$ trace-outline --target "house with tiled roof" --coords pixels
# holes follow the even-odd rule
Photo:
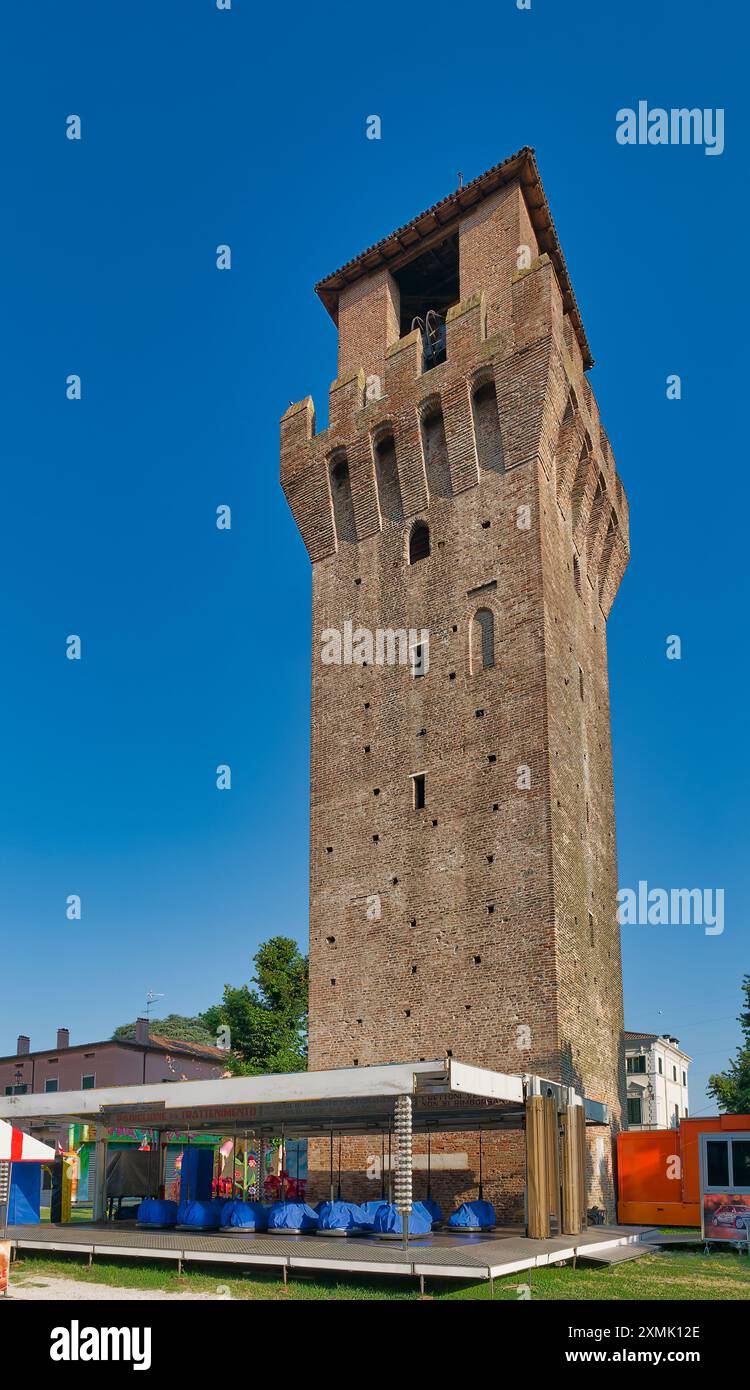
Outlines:
[[[136,1020],[135,1034],[132,1039],[118,1037],[96,1042],[71,1044],[68,1028],[58,1028],[55,1047],[32,1051],[28,1035],[19,1035],[15,1053],[0,1057],[0,1094],[28,1094],[38,1092],[74,1091],[113,1086],[202,1079],[221,1077],[226,1071],[227,1053],[216,1046],[166,1037],[151,1029],[147,1017]]]

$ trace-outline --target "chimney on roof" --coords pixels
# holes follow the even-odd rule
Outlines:
[[[135,1041],[142,1044],[147,1044],[149,1040],[149,1019],[145,1017],[136,1018],[135,1029]]]
[[[27,1035],[19,1035],[17,1039],[17,1055],[27,1055],[30,1051],[30,1037]]]
[[[58,1051],[69,1048],[70,1044],[70,1039],[69,1030],[66,1028],[58,1028],[57,1033],[57,1038],[56,1047]]]

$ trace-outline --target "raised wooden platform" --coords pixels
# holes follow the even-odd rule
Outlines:
[[[55,1251],[97,1258],[119,1257],[176,1261],[180,1268],[185,1261],[280,1269],[285,1280],[289,1271],[300,1270],[485,1280],[582,1257],[592,1250],[601,1251],[639,1244],[648,1233],[645,1228],[595,1226],[577,1237],[563,1236],[533,1241],[511,1227],[484,1235],[460,1236],[439,1232],[410,1241],[405,1251],[401,1244],[372,1237],[339,1238],[316,1235],[251,1234],[242,1236],[178,1231],[145,1231],[128,1222],[58,1225],[9,1226],[7,1236],[15,1250]]]

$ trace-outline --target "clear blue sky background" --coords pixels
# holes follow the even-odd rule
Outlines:
[[[713,940],[694,927],[629,927],[624,933],[626,1026],[675,1033],[694,1056],[692,1109],[704,1109],[703,1080],[736,1046],[740,975],[749,968],[747,901],[747,353],[747,123],[741,6],[725,4],[535,0],[529,14],[507,0],[485,5],[264,7],[239,0],[224,14],[209,0],[39,0],[2,9],[1,351],[2,595],[1,1051],[12,1050],[19,1030],[46,1046],[62,1024],[79,1040],[102,1038],[142,1009],[147,988],[164,992],[161,1010],[194,1013],[219,998],[224,982],[248,979],[251,953],[272,932],[307,936],[309,564],[278,485],[278,420],[288,403],[311,392],[325,422],[327,385],[335,375],[335,329],[311,290],[316,280],[448,192],[525,144],[534,145],[597,363],[591,375],[631,503],[632,560],[609,625],[620,884],[725,888],[726,932]],[[726,149],[620,147],[615,141],[615,112],[644,98],[652,105],[726,108]],[[215,270],[215,246],[226,241],[234,252],[231,273]],[[665,378],[676,371],[683,379],[683,401],[666,401]],[[83,895],[82,923],[65,920],[67,894]],[[233,766],[232,793],[215,790],[216,765]],[[66,401],[65,376],[82,374],[83,401]],[[214,528],[217,504],[233,506],[232,533]],[[83,636],[83,661],[65,660],[67,634]],[[665,660],[665,637],[682,636],[683,661]],[[65,117],[83,119],[82,142],[65,139]],[[365,139],[365,118],[382,116],[382,141]]]

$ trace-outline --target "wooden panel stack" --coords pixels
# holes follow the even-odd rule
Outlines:
[[[585,1198],[585,1114],[582,1106],[569,1105],[564,1108],[562,1115],[562,1233],[578,1235],[584,1228]]]

